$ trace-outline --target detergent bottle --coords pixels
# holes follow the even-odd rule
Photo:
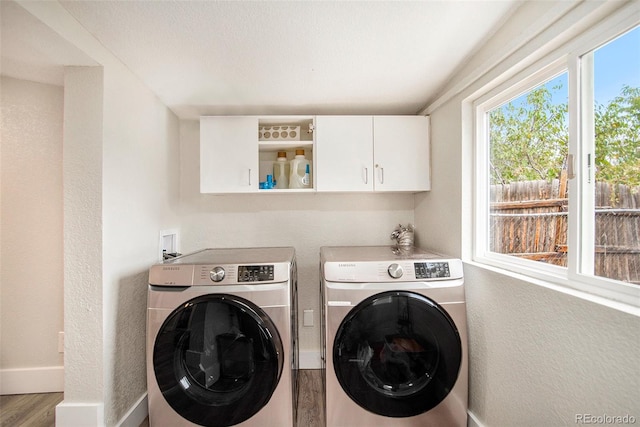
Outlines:
[[[289,189],[289,178],[290,170],[285,151],[279,151],[277,154],[277,159],[273,165],[273,175],[275,179],[275,189]]]
[[[295,158],[291,161],[290,170],[289,188],[294,189],[311,188],[312,184],[311,173],[311,166],[309,161],[305,157],[304,149],[295,149]]]

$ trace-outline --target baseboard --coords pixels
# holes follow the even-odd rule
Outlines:
[[[16,369],[0,369],[0,395],[41,393],[60,392],[64,390],[64,366],[54,366],[52,367],[26,368]]]
[[[56,406],[55,421],[56,427],[67,427],[90,426],[101,426],[105,425],[104,414],[104,407],[102,403],[66,403],[64,401]]]
[[[118,427],[139,427],[148,415],[148,404],[147,393],[145,392],[125,415],[121,419],[116,425]]]
[[[56,406],[56,427],[100,426],[105,425],[104,416],[104,404],[72,403],[63,402]],[[147,393],[145,392],[131,408],[116,424],[117,427],[139,427],[148,416],[148,406]]]
[[[299,369],[322,369],[321,352],[319,351],[313,351],[301,350],[299,353]]]
[[[467,427],[485,427],[471,411],[467,411],[468,417]]]

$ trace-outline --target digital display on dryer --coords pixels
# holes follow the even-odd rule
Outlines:
[[[450,277],[450,273],[449,266],[448,262],[425,262],[423,263],[414,263],[414,266],[416,279],[444,278]]]
[[[238,268],[238,282],[251,282],[270,281],[274,280],[274,265],[240,265]]]

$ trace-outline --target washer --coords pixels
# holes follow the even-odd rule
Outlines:
[[[446,258],[414,248],[370,246],[366,247],[322,247],[320,255],[323,331],[323,358],[325,381],[325,399],[327,427],[368,427],[378,425],[387,427],[426,426],[467,426],[468,377],[466,308],[462,264],[459,259]]]
[[[152,427],[208,426],[213,427],[241,426],[278,427],[295,425],[297,405],[297,378],[298,358],[296,309],[297,299],[297,276],[294,248],[243,248],[239,249],[206,249],[176,258],[151,267],[149,275],[147,330],[147,369],[149,420]]]

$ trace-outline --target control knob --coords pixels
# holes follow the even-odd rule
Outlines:
[[[387,270],[390,277],[397,279],[403,276],[403,270],[402,268],[399,264],[395,263],[394,263],[390,265],[389,264],[388,270]]]
[[[214,267],[210,272],[210,279],[214,282],[219,282],[223,280],[225,276],[225,272],[224,268],[217,266],[219,267]]]

